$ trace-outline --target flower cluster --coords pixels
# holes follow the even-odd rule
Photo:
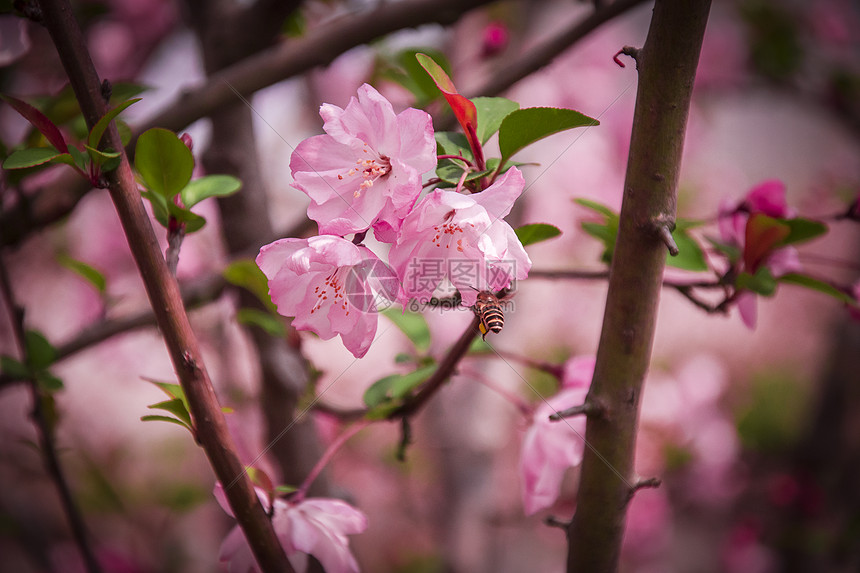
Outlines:
[[[326,103],[320,109],[325,134],[311,137],[297,146],[290,163],[295,187],[309,196],[308,216],[318,223],[320,235],[309,239],[286,238],[262,247],[256,262],[268,279],[270,295],[282,315],[294,317],[293,326],[299,330],[310,330],[327,340],[339,334],[346,348],[357,358],[365,355],[376,333],[378,305],[396,300],[404,304],[416,297],[429,300],[437,286],[446,278],[459,290],[464,305],[473,305],[478,291],[506,289],[513,280],[526,278],[531,262],[512,228],[503,220],[525,187],[521,172],[513,167],[483,191],[470,197],[452,189],[436,189],[419,201],[423,176],[435,168],[437,161],[432,121],[428,113],[410,108],[396,115],[389,101],[366,83],[344,109]],[[370,229],[378,241],[391,244],[389,255],[390,267],[361,243]],[[452,273],[450,268],[472,268],[470,273]]]

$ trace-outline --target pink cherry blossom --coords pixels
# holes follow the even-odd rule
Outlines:
[[[555,422],[548,420],[552,414],[584,403],[592,379],[595,361],[594,357],[578,357],[570,360],[566,363],[562,381],[562,388],[557,394],[540,404],[534,412],[533,420],[524,437],[520,457],[521,494],[525,513],[531,515],[552,505],[559,496],[562,480],[566,470],[581,463],[584,450],[585,419],[582,415]]]
[[[509,286],[512,280],[526,278],[532,263],[510,225],[503,220],[523,190],[524,180],[518,168],[512,168],[491,186],[478,194],[466,195],[449,190],[436,190],[426,196],[404,220],[395,244],[390,250],[389,259],[402,283],[401,297],[427,301],[445,276],[458,289],[465,305],[470,306],[474,304],[478,291],[489,290],[496,291]]]
[[[324,498],[304,499],[295,503],[277,497],[271,505],[267,495],[262,489],[256,488],[257,494],[266,512],[272,514],[272,523],[276,534],[293,568],[299,573],[307,570],[307,555],[312,555],[320,562],[327,573],[355,573],[359,571],[358,564],[349,549],[347,535],[361,533],[367,528],[367,518],[361,511],[340,500]],[[259,571],[250,548],[240,528],[236,526],[222,542],[219,558],[222,563],[227,563],[229,573],[246,573]],[[214,494],[219,504],[229,515],[234,516],[220,482],[215,487]]]
[[[364,356],[373,340],[377,327],[377,301],[393,300],[397,292],[397,280],[393,272],[367,248],[336,236],[324,235],[305,239],[289,238],[276,241],[261,248],[256,262],[268,279],[270,295],[280,314],[295,318],[291,324],[298,330],[310,330],[326,341],[339,334],[346,348],[357,358]]]
[[[299,144],[292,156],[290,165],[295,187],[311,197],[308,216],[319,224],[320,233],[342,235],[363,232],[372,226],[377,239],[386,242],[393,242],[401,222],[414,204],[422,188],[421,174],[436,168],[436,148],[431,117],[425,112],[410,108],[396,115],[390,102],[369,85],[364,83],[358,90],[358,98],[353,97],[345,109],[326,103],[320,109],[326,134],[312,137]]]

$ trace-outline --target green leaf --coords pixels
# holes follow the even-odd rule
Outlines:
[[[208,175],[197,179],[190,182],[186,187],[181,190],[181,198],[184,205],[188,208],[190,208],[201,201],[210,197],[222,197],[231,195],[235,193],[241,188],[242,184],[238,178],[227,175]]]
[[[685,231],[680,228],[676,227],[672,234],[679,251],[678,255],[673,257],[667,254],[667,265],[684,270],[695,271],[705,271],[709,269],[703,252],[697,241]]]
[[[616,218],[620,217],[617,213],[607,206],[597,202],[582,198],[578,198],[574,200],[575,203],[594,211],[608,218]]]
[[[853,304],[857,302],[851,295],[828,283],[810,276],[798,273],[789,273],[778,278],[778,282],[800,286],[826,294],[846,304]]]
[[[287,331],[284,323],[282,319],[268,312],[257,309],[247,308],[242,308],[237,311],[236,318],[240,324],[257,326],[269,334],[276,337],[284,337]]]
[[[168,209],[168,200],[162,195],[149,191],[142,191],[141,196],[151,202],[153,214],[156,219],[162,226],[167,227],[168,223],[169,210]]]
[[[469,349],[468,353],[481,355],[486,354],[494,354],[493,350],[485,340],[480,337],[476,337],[472,342]]]
[[[440,65],[446,73],[450,73],[451,68],[446,56],[438,50],[426,50],[407,49],[400,52],[396,58],[396,66],[402,69],[404,73],[393,73],[388,75],[414,94],[420,106],[438,98],[440,94],[433,80],[425,71],[417,59],[417,54],[423,52]]]
[[[35,378],[38,385],[41,390],[48,393],[53,393],[62,390],[64,386],[63,381],[46,370],[37,372]]]
[[[465,166],[458,161],[444,160],[437,166],[436,174],[441,180],[450,185],[454,186],[458,184],[462,176]],[[491,168],[483,171],[471,171],[463,181],[468,182],[483,177],[491,173]]]
[[[745,289],[754,292],[763,296],[772,296],[776,291],[778,284],[767,267],[760,267],[753,276],[747,272],[741,272],[736,279],[736,285],[738,289]]]
[[[121,153],[109,151],[102,151],[92,147],[85,145],[85,148],[89,156],[95,164],[99,165],[102,169],[102,171],[108,172],[117,168],[121,161]]]
[[[483,145],[489,140],[491,136],[499,130],[504,118],[514,111],[519,109],[519,103],[500,97],[476,97],[471,100],[475,106],[477,111],[477,134]]]
[[[193,156],[187,146],[171,131],[160,128],[153,128],[141,134],[137,141],[135,156],[135,166],[144,183],[148,189],[165,197],[170,200],[190,182],[194,165]]]
[[[742,252],[737,246],[726,244],[710,237],[704,237],[714,248],[716,250],[723,254],[731,262],[736,262],[741,258]]]
[[[57,257],[58,262],[63,266],[79,275],[96,288],[100,293],[104,293],[106,289],[106,278],[102,273],[93,267],[87,264],[72,258],[64,254],[59,254]]]
[[[45,369],[55,362],[56,358],[56,350],[39,331],[28,330],[25,334],[25,339],[27,351],[27,363],[32,370],[37,371]]]
[[[44,164],[49,162],[63,155],[69,155],[61,153],[54,148],[38,147],[16,150],[7,157],[1,166],[5,169],[22,169]]]
[[[612,218],[607,223],[583,222],[580,224],[585,232],[601,241],[604,245],[604,250],[601,256],[601,261],[607,264],[611,262],[618,230],[618,218]]]
[[[186,405],[181,398],[176,398],[160,402],[146,406],[150,409],[158,409],[166,411],[172,414],[184,422],[190,427],[191,425],[191,418]]]
[[[467,139],[464,134],[457,132],[436,132],[435,137],[437,145],[437,154],[442,155],[461,155],[470,162],[474,159]]]
[[[265,275],[256,264],[253,260],[247,259],[236,261],[227,266],[222,273],[226,281],[233,285],[244,288],[253,294],[269,309],[273,312],[276,312],[276,307],[269,296],[268,285],[268,280]]]
[[[184,392],[179,384],[163,382],[148,378],[143,377],[144,380],[155,385],[172,399],[176,398],[182,400],[186,405],[187,410],[187,401]]]
[[[9,356],[4,355],[0,357],[0,371],[7,376],[17,379],[28,379],[32,376],[30,369],[23,363]]]
[[[789,227],[789,235],[778,244],[783,245],[795,244],[808,241],[822,235],[827,233],[828,229],[826,224],[816,221],[800,218],[792,219],[779,219],[779,221]]]
[[[415,358],[411,354],[405,353],[398,353],[393,360],[397,364],[406,364],[415,362]]]
[[[99,119],[90,132],[87,141],[88,147],[98,149],[101,140],[105,131],[112,120],[128,107],[141,100],[143,98],[138,98],[125,101],[110,110],[103,116]]]
[[[435,364],[431,364],[404,375],[397,374],[384,377],[373,384],[365,391],[363,398],[364,402],[370,409],[390,400],[400,400],[410,394],[412,390],[428,379],[437,368]]]
[[[304,14],[304,12],[301,8],[297,8],[290,13],[284,21],[281,28],[283,34],[289,38],[299,38],[303,36],[306,30],[307,24]]]
[[[388,308],[381,313],[394,323],[408,338],[419,352],[424,352],[429,348],[431,340],[431,335],[424,317],[420,314],[409,312],[401,312],[394,308]]]
[[[540,107],[515,110],[505,117],[501,124],[499,131],[499,143],[503,164],[516,153],[527,146],[550,135],[573,128],[585,126],[599,125],[598,121],[579,112],[569,109]]]
[[[83,172],[86,173],[88,168],[88,156],[81,151],[73,146],[69,148],[68,152],[72,157],[74,161],[74,165]]]
[[[152,88],[145,85],[119,81],[112,83],[111,96],[110,102],[115,105],[119,102],[124,102],[131,99],[140,94],[151,90]]]
[[[167,202],[168,214],[178,221],[185,224],[185,233],[188,234],[198,231],[205,225],[206,221],[203,217],[194,213],[189,209],[181,207],[172,202]]]
[[[140,418],[140,420],[145,422],[150,421],[159,421],[172,423],[180,426],[192,432],[192,428],[187,424],[175,418],[167,416],[157,415],[145,415]]]
[[[518,227],[515,232],[522,245],[525,246],[547,240],[560,235],[562,231],[553,225],[542,223],[536,223],[534,224],[529,224]]]

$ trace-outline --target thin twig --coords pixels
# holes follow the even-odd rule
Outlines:
[[[51,423],[48,419],[43,402],[44,397],[35,378],[28,379],[33,401],[33,409],[32,416],[38,432],[40,449],[48,472],[59,493],[61,504],[68,520],[75,542],[79,549],[86,567],[89,573],[101,573],[101,568],[89,543],[87,529],[82,515],[75,501],[59,459]],[[5,264],[0,263],[0,293],[5,301],[12,327],[13,335],[21,357],[21,362],[25,364],[29,361],[24,324],[24,310],[16,304]]]
[[[479,334],[478,326],[480,318],[475,316],[470,324],[441,361],[438,367],[417,393],[408,399],[389,418],[405,417],[413,415],[427,402],[453,373],[456,366],[468,351],[472,343]]]
[[[596,400],[588,400],[582,404],[568,408],[559,412],[555,412],[549,416],[549,421],[560,421],[566,418],[582,415],[589,417],[598,417],[602,415],[604,410]]]

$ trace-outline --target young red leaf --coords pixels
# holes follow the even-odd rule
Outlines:
[[[776,219],[760,213],[754,213],[748,219],[745,230],[745,244],[743,256],[745,267],[749,272],[754,273],[776,246],[790,234],[790,227]]]
[[[68,147],[58,127],[39,110],[27,103],[11,96],[0,94],[0,98],[8,103],[40,132],[42,133],[49,143],[62,153],[68,152]]]
[[[445,71],[430,57],[422,53],[417,53],[416,57],[423,68],[430,76],[445,98],[455,115],[468,139],[479,169],[484,169],[482,147],[477,135],[477,110],[473,102],[458,93],[452,81]]]

